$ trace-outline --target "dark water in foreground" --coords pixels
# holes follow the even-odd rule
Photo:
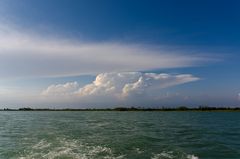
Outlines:
[[[240,159],[240,112],[0,112],[0,159],[39,159],[43,158],[50,159],[91,159],[99,158],[114,159],[123,159],[127,158],[132,159],[210,159]]]

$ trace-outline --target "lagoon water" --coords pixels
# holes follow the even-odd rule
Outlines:
[[[104,158],[109,159],[202,159],[240,159],[240,113],[236,112],[140,112],[92,111],[86,112],[54,111],[34,111],[29,112],[25,111],[0,111],[0,159],[40,159],[44,158],[49,159],[100,159]]]

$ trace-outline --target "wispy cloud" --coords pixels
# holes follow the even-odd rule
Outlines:
[[[69,76],[85,74],[97,74],[101,72],[111,72],[134,71],[149,70],[153,69],[168,68],[189,67],[210,60],[203,55],[194,55],[183,53],[179,51],[171,52],[156,46],[149,46],[112,42],[92,42],[88,43],[77,40],[69,39],[61,37],[62,38],[51,38],[47,35],[42,36],[33,32],[20,29],[16,27],[4,25],[0,25],[0,77],[40,77]]]
[[[240,102],[240,93],[238,93],[237,97]]]

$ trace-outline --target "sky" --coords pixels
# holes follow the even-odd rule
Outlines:
[[[158,107],[166,106],[170,107],[183,106],[196,107],[201,105],[208,106],[225,106],[236,107],[240,106],[240,75],[239,71],[240,49],[240,2],[236,0],[227,1],[187,0],[180,1],[176,0],[163,1],[159,0],[121,0],[117,1],[111,0],[103,0],[99,1],[87,0],[0,0],[0,108],[17,108],[21,107],[44,108],[108,108],[121,106]]]

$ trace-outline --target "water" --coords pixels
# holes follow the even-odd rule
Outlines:
[[[236,112],[63,112],[6,112],[2,111],[0,114],[0,159],[40,159],[44,158],[49,159],[103,159],[101,158],[110,159],[210,159],[240,159],[240,113]]]

